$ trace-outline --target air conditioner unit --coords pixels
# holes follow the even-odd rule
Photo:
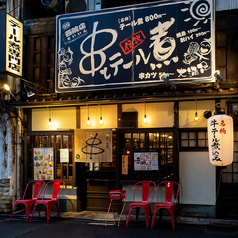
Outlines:
[[[101,9],[101,0],[65,0],[65,13],[81,12],[84,11],[98,10]]]

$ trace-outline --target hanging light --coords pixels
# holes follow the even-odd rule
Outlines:
[[[88,107],[88,116],[87,125],[90,126],[91,124],[90,118],[89,115],[89,105]]]
[[[146,115],[146,104],[144,100],[144,123],[147,123],[148,121],[148,119]]]
[[[102,119],[102,107],[100,105],[100,116],[99,125],[102,126],[104,125],[104,123]]]
[[[214,116],[208,118],[207,126],[208,140],[209,155],[210,163],[217,166],[225,166],[231,164],[233,161],[233,143],[234,145],[233,136],[233,119],[231,116],[225,115],[224,109],[220,111],[216,112]],[[222,104],[218,103],[215,107],[219,107]]]
[[[48,126],[51,127],[52,127],[53,123],[51,120],[51,108],[49,108],[49,113]]]
[[[197,99],[196,101],[196,109],[195,116],[194,120],[197,122],[199,120],[197,112]]]

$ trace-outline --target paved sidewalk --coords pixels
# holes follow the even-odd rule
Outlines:
[[[238,229],[238,220],[215,219],[209,218],[200,218],[186,217],[182,217],[178,216],[177,219],[178,224],[199,225],[223,227],[237,227]],[[77,221],[83,221],[97,223],[105,223],[107,212],[95,211],[84,211],[80,212],[65,212],[61,213],[61,218],[68,220],[66,219]],[[14,214],[13,219],[25,219],[25,211],[23,210],[22,212],[18,212]],[[114,217],[112,212],[110,212],[108,217],[107,224],[109,225],[114,224]],[[121,218],[120,225],[125,225],[126,220],[126,216],[123,214]],[[55,211],[51,211],[50,217],[58,217],[58,213]],[[162,221],[169,222],[170,222],[170,217],[168,216],[163,216]],[[116,223],[117,223],[120,216],[121,215],[116,212],[115,211]],[[10,219],[11,214],[0,214],[0,217],[9,217]],[[139,215],[139,220],[143,221],[144,219],[144,215]],[[34,214],[34,218],[33,219],[39,216],[37,210]],[[131,215],[131,221],[135,220],[135,215]],[[43,211],[42,210],[41,215],[43,217],[45,216],[45,212]],[[156,216],[155,220],[158,220],[158,216]]]
[[[238,227],[238,220],[228,220],[220,219],[202,218],[182,217],[177,217],[177,219],[178,223],[182,224],[201,225],[223,226],[229,226]],[[65,219],[72,219],[80,221],[82,221],[101,222],[99,223],[105,222],[107,212],[87,211],[84,211],[80,212],[66,212],[61,214],[61,217]],[[109,214],[107,223],[114,223],[114,219],[113,214],[111,211]],[[121,220],[121,224],[126,222],[126,217],[123,213]],[[164,216],[163,216],[162,220],[166,221],[170,221],[170,217]],[[115,213],[116,219],[117,223],[120,216],[120,214]],[[140,220],[144,220],[144,216],[140,214],[139,218]],[[135,215],[131,215],[131,220],[135,220]],[[158,219],[157,215],[155,219]]]

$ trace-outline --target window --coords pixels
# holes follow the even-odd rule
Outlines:
[[[32,162],[33,160],[33,148],[53,148],[54,157],[53,161],[54,167],[54,179],[59,179],[63,180],[68,184],[74,185],[75,181],[75,169],[73,157],[73,147],[74,149],[73,140],[73,132],[25,132],[25,138],[27,139],[27,143],[25,145],[25,157],[24,159],[27,170],[25,174],[24,172],[25,178],[23,179],[34,179],[33,169],[34,171],[34,166]],[[68,149],[68,161],[66,162],[61,160],[60,155],[61,149]]]
[[[207,151],[208,149],[208,142],[207,133],[204,128],[204,130],[199,129],[197,130],[181,130],[180,133],[180,150],[183,151],[194,151],[198,150],[200,151],[202,150]]]
[[[120,184],[129,184],[139,180],[151,180],[159,182],[159,181],[176,179],[176,171],[174,160],[174,149],[173,132],[170,130],[160,130],[152,129],[138,130],[136,129],[129,132],[125,130],[120,131],[120,140],[122,144],[120,144],[120,166],[122,166],[122,158],[124,155],[128,155],[128,174],[122,174],[122,167],[120,169]],[[158,170],[146,170],[140,171],[135,169],[134,158],[133,159],[134,154],[140,152],[158,152]]]

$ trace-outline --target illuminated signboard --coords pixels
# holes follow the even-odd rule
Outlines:
[[[19,21],[10,15],[5,13],[1,13],[0,16],[1,28],[2,34],[0,38],[0,41],[2,46],[0,52],[1,56],[5,55],[5,57],[1,59],[0,68],[0,72],[7,72],[16,76],[22,77],[23,55],[23,24]]]
[[[57,16],[56,27],[56,92],[66,92],[107,89],[138,87],[156,85],[163,83],[159,76],[165,73],[171,81],[176,83],[185,82],[214,82],[215,61],[214,38],[214,9],[213,0],[174,1],[170,0],[129,6],[88,12],[83,12]]]

